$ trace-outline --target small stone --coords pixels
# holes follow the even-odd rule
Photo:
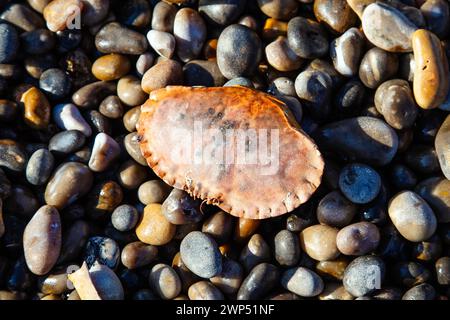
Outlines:
[[[110,54],[99,57],[93,64],[92,67],[92,72],[95,77],[100,80],[107,81],[115,80],[120,78],[129,72],[131,65],[129,60],[126,56],[119,54]]]
[[[224,300],[224,297],[221,291],[214,286],[211,282],[205,281],[199,281],[189,287],[188,294],[190,300]]]
[[[53,33],[47,29],[38,29],[31,31],[22,33],[20,37],[21,39],[22,47],[26,53],[33,55],[37,55],[46,54],[54,48],[56,42]]]
[[[0,63],[7,63],[13,61],[16,57],[19,47],[20,42],[19,40],[19,36],[17,31],[14,27],[9,24],[1,23],[0,26]]]
[[[122,250],[121,257],[121,261],[124,266],[129,269],[134,269],[149,265],[153,261],[155,260],[158,254],[158,250],[156,246],[148,245],[139,241],[135,241],[137,242],[132,242],[127,244]]]
[[[125,105],[130,106],[135,106],[140,105],[144,103],[149,96],[143,91],[141,87],[141,83],[140,79],[131,75],[122,77],[118,82],[117,87],[117,94],[120,99]]]
[[[425,283],[416,286],[406,291],[402,297],[402,300],[434,300],[436,296],[436,293],[435,289],[429,284]]]
[[[343,284],[346,290],[352,295],[356,297],[360,297],[368,295],[378,289],[380,289],[385,276],[385,264],[378,256],[362,256],[353,260],[346,268],[343,280]]]
[[[86,248],[84,259],[88,266],[92,266],[96,262],[107,266],[112,269],[115,269],[119,261],[120,254],[120,250],[118,244],[112,239],[105,237],[96,236],[89,239],[87,243]]]
[[[150,204],[145,207],[141,220],[138,224],[136,228],[136,234],[140,241],[148,244],[160,246],[169,243],[172,239],[176,231],[176,227],[167,220],[162,213],[161,206],[160,204]]]
[[[279,77],[275,79],[274,79],[269,86],[267,92],[275,96],[290,96],[295,97],[296,95],[294,81],[291,79],[287,77]]]
[[[224,76],[228,79],[244,76],[248,76],[252,75],[261,59],[262,51],[262,46],[261,41],[256,33],[252,30],[242,25],[236,24],[232,24],[223,30],[219,37],[217,47],[217,62],[220,70]]]
[[[54,165],[54,158],[50,151],[46,149],[39,149],[33,153],[29,160],[27,164],[26,171],[26,177],[28,182],[34,185],[41,185],[45,184],[48,180],[52,172]]]
[[[222,270],[222,257],[215,241],[209,236],[204,233],[197,231],[193,231],[186,236],[181,242],[180,249],[181,258],[188,268],[195,274],[203,278],[210,278],[219,274]]]
[[[375,199],[381,188],[381,179],[378,173],[372,167],[359,163],[354,163],[346,166],[342,169],[339,178],[339,187],[342,193],[352,202],[358,204],[365,204]]]
[[[141,76],[153,65],[155,58],[153,54],[151,53],[145,53],[140,55],[136,62],[136,65],[135,65],[137,73]]]
[[[112,119],[117,119],[122,117],[124,110],[123,104],[122,103],[119,97],[117,96],[112,95],[105,98],[100,104],[99,108],[99,112],[106,117]]]
[[[171,189],[167,184],[160,180],[151,180],[141,184],[138,190],[138,195],[139,201],[146,205],[152,203],[163,203],[170,193]],[[164,211],[164,205],[162,210]]]
[[[298,69],[301,65],[303,61],[300,57],[296,55],[294,51],[289,47],[287,39],[281,36],[266,46],[265,51],[266,57],[269,64],[277,70],[282,71],[292,71]]]
[[[284,36],[284,38],[287,34],[287,31],[288,23],[286,22],[271,18],[270,18],[265,21],[262,32],[262,37],[265,39],[272,40],[280,36]]]
[[[204,221],[202,228],[202,232],[207,234],[214,238],[218,244],[222,244],[227,243],[233,231],[234,221],[233,217],[224,211],[220,210]]]
[[[122,232],[129,231],[133,229],[136,225],[139,219],[139,215],[135,207],[125,204],[124,205],[118,206],[113,212],[111,216],[111,221],[113,226],[118,230]]]
[[[144,166],[148,165],[140,150],[138,134],[135,132],[133,132],[125,136],[124,141],[124,145],[127,152],[135,161]]]
[[[242,249],[239,260],[246,270],[249,271],[259,264],[265,262],[270,262],[271,256],[271,252],[270,248],[264,239],[260,234],[256,234],[251,237],[246,246]]]
[[[369,41],[381,49],[391,52],[412,52],[412,45],[411,41],[413,33],[418,29],[402,12],[386,4],[379,2],[371,4],[365,8],[361,20],[364,33]]]
[[[347,226],[340,230],[337,235],[336,242],[337,247],[342,254],[349,255],[364,255],[373,252],[378,246],[380,239],[380,234],[378,228],[373,224],[369,222],[359,222]]]
[[[450,152],[448,147],[450,139],[450,116],[447,116],[445,120],[442,124],[436,136],[435,143],[435,148],[436,152],[439,162],[441,170],[446,178],[449,179],[450,177]]]
[[[177,12],[176,7],[166,2],[162,1],[156,4],[153,9],[153,14],[151,24],[151,29],[164,32],[169,32],[169,33],[173,32],[173,27],[175,16]]]
[[[247,239],[255,233],[258,228],[260,224],[260,220],[247,219],[242,217],[240,217],[238,223],[236,223],[235,227],[234,240],[239,243],[241,243]]]
[[[328,261],[321,261],[317,262],[315,269],[318,274],[324,278],[338,281],[342,281],[346,269],[349,263],[348,259],[341,255],[336,259]]]
[[[186,62],[195,58],[199,55],[203,46],[206,36],[206,26],[198,11],[190,8],[182,8],[176,13],[174,21],[173,32],[176,42],[176,48],[177,54],[181,61]]]
[[[38,129],[42,129],[47,128],[50,120],[51,107],[46,97],[40,90],[35,87],[31,87],[31,88],[24,92],[21,97],[21,101],[24,106],[24,119],[27,124],[33,128]]]
[[[22,171],[26,168],[27,158],[25,151],[22,146],[13,140],[7,139],[0,139],[0,167],[3,167],[13,171],[18,171],[16,172]]]
[[[155,292],[163,299],[167,300],[172,299],[179,295],[181,291],[181,281],[178,275],[174,269],[171,266],[161,263],[154,266],[151,270],[149,275],[149,279],[150,285]]]
[[[255,88],[253,82],[247,78],[243,77],[238,77],[227,81],[223,86],[225,87],[230,86],[242,86],[250,88]]]
[[[66,130],[68,131],[63,131],[56,134],[50,139],[48,147],[50,151],[54,152],[56,154],[68,154],[76,151],[80,149],[84,145],[85,141],[85,135],[81,132],[77,130]]]
[[[279,270],[274,265],[267,263],[261,263],[253,268],[244,280],[241,285],[237,294],[237,300],[258,300],[264,298],[274,287],[278,285],[280,276]]]
[[[215,276],[210,279],[211,283],[215,285],[222,292],[227,295],[231,295],[236,294],[240,287],[244,277],[244,271],[240,264],[233,260],[229,259],[223,259],[222,268],[222,272]]]
[[[70,78],[65,72],[60,69],[55,68],[51,68],[46,70],[42,73],[40,77],[39,84],[40,89],[46,93],[50,98],[55,100],[64,98],[69,94],[72,88],[72,84]]]
[[[116,93],[117,87],[115,83],[102,81],[98,81],[96,82],[90,83],[84,86],[79,89],[72,95],[72,99],[73,103],[79,107],[84,108],[93,108],[98,106],[102,100],[108,96]]]
[[[188,86],[196,86],[217,87],[222,86],[226,82],[226,78],[222,74],[215,60],[192,60],[184,65],[183,70],[184,84]]]
[[[438,37],[426,30],[420,29],[415,32],[412,36],[412,44],[414,55],[415,65],[413,87],[414,96],[418,105],[424,109],[430,109],[435,108],[442,104],[445,100],[449,89],[449,73],[448,60]]]
[[[300,296],[305,297],[313,297],[319,295],[323,291],[324,285],[323,280],[314,272],[306,268],[300,267],[289,269],[284,272],[281,278],[281,283],[284,288]]]
[[[117,175],[117,180],[124,188],[129,189],[136,189],[147,179],[148,175],[148,168],[140,165],[133,160],[128,160],[122,164],[119,168]]]
[[[12,3],[3,9],[0,19],[9,23],[27,32],[35,30],[44,28],[45,24],[43,19],[41,15],[32,10],[27,6],[23,4]]]
[[[350,6],[348,4],[346,0],[315,0],[314,3],[314,14],[317,20],[325,24],[329,28],[333,31],[337,33],[342,33],[344,32],[356,24],[357,16]]]
[[[167,197],[164,201],[162,205],[162,212],[165,217],[169,221],[173,224],[177,225],[181,225],[195,223],[199,222],[203,219],[203,215],[200,210],[200,204],[199,199],[195,200],[191,197],[185,191],[174,188]]]
[[[163,88],[169,85],[173,85],[182,84],[183,74],[181,65],[177,61],[168,59],[166,60],[162,60],[146,71],[142,79],[141,85],[143,90],[147,93],[157,89]]]
[[[199,0],[198,11],[204,15],[207,20],[214,23],[218,25],[225,26],[230,24],[236,20],[242,13],[245,8],[246,0],[229,0],[225,2],[221,0]]]
[[[300,245],[298,237],[291,232],[287,230],[282,230],[277,233],[274,239],[275,247],[274,249],[275,253],[275,258],[280,265],[285,266],[293,266],[297,264],[300,258]]]
[[[383,50],[379,48],[372,48],[366,52],[361,62],[359,69],[359,76],[364,85],[372,89],[376,89],[380,84],[392,77],[396,74],[399,66],[398,57],[394,54]]]
[[[102,27],[96,35],[95,38],[96,49],[103,53],[113,53],[133,55],[139,55],[144,53],[148,47],[148,42],[144,35],[136,31],[127,28],[116,22],[111,22]]]
[[[93,26],[99,23],[107,17],[110,5],[110,0],[82,0],[83,6],[83,12],[81,16],[82,24],[88,26]]]
[[[24,253],[27,265],[31,272],[37,275],[43,275],[49,272],[55,264],[59,256],[61,247],[61,223],[59,214],[55,207],[47,206],[43,206],[37,211],[27,225],[24,231],[23,238]]]
[[[308,70],[300,73],[295,80],[295,88],[297,95],[301,100],[302,104],[304,104],[315,118],[321,118],[327,116],[329,112],[329,102],[332,86],[332,80],[329,75],[321,71],[316,71]]]
[[[175,51],[176,43],[174,36],[168,32],[164,32],[155,30],[150,30],[147,34],[147,39],[150,45],[155,51],[158,54],[163,57],[170,59],[173,55]]]
[[[89,168],[93,171],[97,172],[101,172],[107,170],[114,161],[118,158],[120,151],[120,147],[116,141],[105,133],[98,133],[94,141],[94,145],[92,151],[91,157],[89,161]]]
[[[294,16],[297,12],[299,6],[298,1],[292,0],[258,0],[259,7],[264,14],[270,17],[277,19],[284,20],[288,20]]]
[[[44,8],[43,13],[44,18],[47,24],[48,29],[54,32],[63,30],[70,27],[80,21],[82,15],[81,12],[84,6],[82,1],[78,0],[53,0]]]
[[[357,74],[361,59],[364,51],[365,39],[361,31],[356,28],[350,28],[337,38],[330,44],[330,53],[335,69],[344,76],[350,77]]]
[[[349,225],[356,213],[357,209],[356,205],[351,202],[344,197],[339,191],[333,191],[324,197],[319,203],[317,207],[317,218],[320,223],[328,225],[332,227],[341,228]]]
[[[431,177],[420,182],[415,188],[415,192],[420,196],[431,206],[437,217],[438,222],[445,223],[450,223],[450,181],[442,177]]]
[[[447,257],[442,257],[438,260],[436,261],[435,268],[436,272],[437,280],[440,285],[447,285],[447,287],[450,283],[450,257],[446,256]]]
[[[76,162],[67,162],[58,167],[51,178],[46,187],[45,194],[45,199],[46,203],[61,209],[74,202],[85,194],[91,189],[93,181],[93,175],[87,166]]]
[[[434,233],[437,226],[437,222],[434,213],[427,203],[417,194],[411,191],[403,191],[394,196],[389,203],[388,212],[393,224],[403,237],[412,242],[419,242],[430,238]]]
[[[328,44],[326,33],[320,24],[312,20],[302,17],[295,17],[289,21],[288,25],[287,36],[289,45],[296,54],[302,58],[311,59],[322,57],[328,52],[329,45]]]
[[[316,260],[320,261],[333,260],[340,254],[336,245],[336,238],[338,230],[329,226],[323,225],[313,225],[303,230],[300,234],[300,244],[302,248],[308,256]]]

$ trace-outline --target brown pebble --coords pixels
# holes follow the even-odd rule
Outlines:
[[[211,282],[205,281],[199,281],[189,287],[188,294],[190,300],[222,300],[225,298],[224,297],[221,291],[214,286]]]
[[[145,166],[140,165],[133,160],[128,160],[122,164],[119,168],[117,175],[118,182],[126,189],[136,189],[147,179],[148,175],[148,168],[144,167]]]
[[[135,106],[137,107],[132,108],[126,112],[123,118],[123,122],[124,126],[129,132],[133,132],[136,131],[136,125],[139,119],[140,114],[141,110],[140,106]]]
[[[326,278],[339,281],[343,279],[345,270],[349,263],[348,258],[343,256],[339,256],[339,257],[333,260],[327,261],[321,261],[316,264],[316,272],[320,275]]]
[[[140,185],[138,191],[138,195],[139,201],[146,205],[152,203],[158,203],[162,204],[167,197],[173,189],[164,182],[160,180],[150,180]]]
[[[92,68],[92,72],[97,79],[105,81],[117,80],[129,72],[131,68],[130,60],[125,56],[120,54],[109,54],[100,57],[93,63]]]
[[[349,225],[340,230],[337,235],[336,242],[338,248],[340,252],[346,255],[365,255],[375,250],[379,244],[380,238],[380,234],[378,228],[372,223],[363,221]]]
[[[256,220],[248,219],[240,217],[238,223],[236,223],[234,236],[234,240],[237,242],[242,242],[249,238],[249,237],[255,233],[260,224],[260,220]]]
[[[296,55],[294,51],[289,47],[287,40],[285,37],[280,36],[274,41],[267,45],[265,49],[267,60],[271,66],[280,71],[292,71],[298,69],[301,65],[303,61],[300,57]]]
[[[176,229],[175,225],[171,224],[165,217],[162,213],[160,204],[148,204],[144,209],[141,221],[138,224],[136,228],[136,235],[142,242],[153,245],[163,245],[168,243],[173,237],[175,233]]]
[[[125,105],[130,106],[139,106],[144,103],[148,96],[142,89],[140,79],[131,75],[122,77],[118,82],[117,87],[117,94],[120,99]]]
[[[46,21],[48,29],[54,32],[63,30],[72,25],[73,21],[81,18],[81,11],[83,8],[83,2],[79,0],[53,0],[44,8],[43,13],[44,18]]]
[[[147,70],[142,79],[141,84],[142,88],[146,93],[150,93],[152,90],[163,88],[169,85],[181,84],[183,75],[181,64],[174,60],[167,59],[159,62],[148,70]]]
[[[314,225],[307,228],[300,233],[300,243],[304,251],[312,258],[319,261],[323,261],[335,259],[339,254],[336,244],[336,237],[339,230],[325,225]]]
[[[357,16],[350,6],[348,4],[346,0],[314,0],[314,14],[318,21],[323,23],[329,27],[333,31],[338,33],[342,33],[344,32],[355,24],[357,20]]]
[[[156,265],[152,268],[149,276],[149,280],[150,284],[153,289],[161,298],[166,300],[176,298],[180,293],[182,288],[181,281],[178,275],[174,269],[171,266],[161,263]]]
[[[40,90],[35,87],[32,87],[23,93],[20,101],[24,104],[24,119],[27,124],[31,127],[37,129],[44,129],[48,127],[50,120],[50,115],[51,107],[46,97]]]
[[[146,244],[139,241],[135,241],[127,244],[122,250],[121,255],[121,261],[124,266],[129,269],[134,269],[142,267],[150,264],[156,258],[158,254],[158,250],[156,246]]]

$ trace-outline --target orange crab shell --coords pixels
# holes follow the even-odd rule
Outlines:
[[[196,88],[192,87],[172,86],[150,92],[150,97],[142,106],[138,126],[141,152],[154,172],[169,185],[184,190],[194,197],[215,205],[235,216],[253,219],[262,219],[281,215],[294,209],[308,200],[320,184],[324,166],[322,156],[311,138],[302,131],[284,103],[265,93],[242,87]],[[245,140],[245,155],[254,161],[241,161],[232,157],[243,150],[235,132],[246,132],[250,130],[266,137],[266,140]],[[268,143],[265,162],[258,160],[262,151],[249,145],[255,141]],[[230,139],[217,139],[217,132],[230,134]],[[231,161],[223,161],[231,154]],[[204,131],[196,130],[200,126]],[[197,132],[201,132],[200,139]],[[278,149],[272,147],[277,144]]]

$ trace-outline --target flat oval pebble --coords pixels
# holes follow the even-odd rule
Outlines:
[[[117,84],[117,95],[120,99],[121,102],[128,106],[135,106],[140,105],[146,101],[147,97],[146,93],[141,89],[141,83],[140,79],[132,75],[128,75],[121,78],[120,79]]]
[[[141,220],[138,224],[136,228],[136,234],[139,239],[140,240],[145,243],[158,246],[166,244],[173,238],[176,229],[174,225],[167,220],[162,213],[161,204],[148,204],[144,209]]]
[[[85,135],[81,132],[77,130],[66,130],[56,134],[50,139],[48,147],[49,147],[49,150],[57,154],[68,154],[76,151],[80,149],[84,145],[85,141]]]
[[[59,256],[61,247],[61,224],[59,212],[54,207],[46,205],[42,207],[36,212],[28,223],[24,231],[23,238],[24,253],[27,265],[31,272],[37,275],[42,275],[48,273],[55,264]]]
[[[441,0],[427,0],[420,6],[420,10],[425,18],[429,26],[429,30],[434,33],[441,38],[445,38],[448,34],[448,30],[450,21],[450,17],[449,6],[448,2]]]
[[[320,261],[333,260],[340,254],[336,245],[336,237],[338,233],[338,229],[333,228],[329,226],[323,225],[313,225],[303,230],[300,234],[300,243],[303,250],[308,256],[316,260]]]
[[[382,259],[376,256],[362,256],[353,260],[346,269],[343,280],[343,284],[346,290],[352,295],[356,297],[360,297],[368,295],[380,288],[384,280],[386,269],[385,264]]]
[[[166,86],[180,84],[183,78],[182,67],[177,61],[168,59],[159,62],[145,72],[142,79],[141,85],[143,90],[147,93],[149,93],[154,90],[166,87]]]
[[[449,285],[450,283],[450,257],[446,256],[442,257],[436,261],[435,266],[436,274],[438,283],[441,285]]]
[[[141,202],[146,205],[152,203],[163,203],[163,209],[162,207],[163,213],[165,209],[164,205],[164,201],[169,195],[171,191],[171,188],[161,180],[151,180],[144,183],[139,187],[138,192],[138,197]]]
[[[148,265],[157,258],[158,250],[156,246],[150,245],[144,243],[139,241],[135,241],[127,244],[122,250],[121,255],[121,261],[124,266],[129,269],[134,269],[142,267]]]
[[[76,162],[67,162],[58,167],[53,174],[48,183],[45,190],[45,199],[46,203],[61,209],[74,202],[88,192],[92,186],[93,180],[93,175],[87,166]]]
[[[193,231],[186,236],[182,241],[180,245],[180,250],[181,258],[188,268],[195,274],[203,278],[210,278],[219,274],[222,270],[222,257],[215,241],[209,236],[204,233],[197,231]]]
[[[380,239],[380,234],[378,228],[372,223],[363,221],[349,225],[340,230],[337,235],[336,242],[337,247],[342,254],[349,255],[364,255],[370,253],[375,250],[378,246]]]
[[[94,61],[92,68],[92,73],[96,78],[100,80],[107,81],[115,80],[120,78],[129,72],[131,65],[129,60],[126,56],[119,54],[108,54],[101,57]]]
[[[363,33],[356,28],[350,28],[337,38],[330,44],[330,53],[335,69],[342,75],[350,77],[357,74],[360,63],[364,51],[364,43],[365,39]]]
[[[203,232],[213,237],[218,244],[222,244],[227,243],[233,231],[234,219],[231,215],[221,210],[212,215],[204,221],[202,228],[202,232]]]
[[[72,99],[73,103],[79,107],[84,108],[90,108],[97,107],[100,102],[105,98],[110,95],[116,93],[117,87],[115,83],[113,82],[98,81],[96,82],[90,83],[80,88],[72,94]]]
[[[117,96],[111,95],[113,96],[109,96],[102,101],[99,107],[99,112],[106,117],[112,119],[116,119],[120,118],[123,114],[124,110],[124,107],[119,97]],[[139,88],[140,90],[140,85]]]
[[[174,269],[170,266],[165,264],[156,264],[151,270],[149,275],[149,279],[150,285],[155,292],[163,299],[172,299],[179,295],[182,289],[181,285],[181,281],[178,275]]]
[[[415,65],[413,87],[414,96],[416,101],[419,106],[425,109],[429,109],[436,108],[445,101],[449,88],[449,73],[448,60],[438,37],[432,33],[423,29],[415,31],[412,37],[412,43]]]
[[[39,149],[33,153],[28,161],[26,169],[26,177],[28,182],[34,185],[41,185],[45,184],[48,180],[52,172],[55,163],[54,158],[50,151],[46,149]]]
[[[277,267],[271,264],[267,263],[261,263],[254,267],[247,276],[242,283],[237,294],[237,300],[258,300],[263,298],[279,283],[280,273]]]
[[[411,41],[413,33],[417,30],[417,27],[400,11],[386,4],[379,2],[368,5],[364,10],[361,20],[364,33],[369,41],[381,49],[391,52],[408,52],[412,51],[412,45]]]
[[[443,223],[450,223],[450,180],[446,179],[442,177],[432,177],[422,181],[415,187],[414,191],[426,201],[433,209],[437,217],[438,222]]]
[[[328,124],[322,127],[317,134],[319,146],[335,152],[342,157],[349,160],[359,160],[377,166],[384,165],[390,162],[396,154],[398,146],[398,137],[395,131],[382,120],[372,117],[366,117],[362,116],[360,117],[352,118],[339,121]]]
[[[223,30],[219,37],[217,47],[217,62],[220,70],[224,76],[228,79],[244,76],[250,76],[255,70],[261,58],[262,52],[262,46],[261,41],[257,34],[252,30],[244,26],[237,24],[232,24]]]
[[[319,295],[323,291],[324,285],[323,280],[314,272],[306,268],[300,267],[290,269],[286,270],[281,277],[281,285],[286,289],[302,297],[313,297]]]
[[[418,242],[429,239],[435,232],[437,225],[436,217],[433,211],[427,203],[417,194],[411,191],[402,191],[396,195],[390,200],[388,209],[389,215],[394,225],[403,237],[412,242]]]
[[[148,49],[148,42],[144,35],[133,30],[127,28],[116,22],[111,22],[102,27],[96,35],[95,38],[96,49],[103,53],[113,53],[135,55],[143,54]]]

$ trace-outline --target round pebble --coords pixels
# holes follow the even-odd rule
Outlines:
[[[310,270],[306,268],[300,267],[290,269],[286,270],[281,277],[281,285],[286,289],[300,296],[305,297],[311,297],[319,295],[323,291],[324,285],[323,281],[317,274]]]
[[[118,230],[122,232],[128,231],[133,229],[136,225],[139,219],[139,215],[135,207],[125,204],[119,206],[115,208],[111,216],[111,221],[113,226]]]
[[[368,295],[380,288],[384,280],[386,267],[382,259],[376,256],[362,256],[353,260],[346,269],[343,280],[343,284],[346,290],[352,295],[356,297],[360,297]]]
[[[161,204],[148,204],[144,209],[141,220],[138,224],[136,228],[136,234],[140,241],[152,245],[156,245],[158,246],[166,244],[173,238],[176,229],[175,226],[168,221],[167,220],[162,213]]]
[[[349,225],[355,215],[357,211],[357,206],[348,200],[338,191],[332,191],[332,192],[323,197],[319,203],[317,209],[317,217],[318,221],[322,224],[328,225],[332,227],[341,228]]]
[[[282,230],[277,233],[274,239],[275,245],[274,251],[275,253],[275,258],[280,265],[285,266],[292,266],[296,265],[299,260],[300,256],[300,245],[298,237],[291,232],[287,230]]]
[[[339,187],[342,193],[352,202],[358,204],[366,204],[373,200],[379,194],[381,187],[381,179],[378,173],[372,167],[358,163],[354,163],[346,166],[342,169],[339,178]]]
[[[121,262],[126,268],[130,269],[134,269],[149,265],[151,262],[155,260],[158,254],[158,250],[156,246],[148,245],[139,241],[135,241],[127,244],[122,250],[121,255]]]
[[[340,230],[337,235],[336,242],[337,247],[342,254],[349,255],[365,255],[369,253],[374,251],[378,246],[380,239],[380,234],[378,228],[373,224],[369,222],[359,222],[347,226]]]
[[[333,260],[340,254],[336,245],[336,237],[338,233],[338,230],[329,226],[323,225],[313,225],[303,230],[300,234],[300,244],[305,253],[310,257],[316,260],[320,261]]]
[[[28,161],[26,169],[26,175],[27,181],[33,185],[42,185],[46,183],[50,177],[54,166],[55,161],[53,156],[49,150],[45,149],[39,149],[33,153]]]
[[[164,264],[156,264],[151,270],[149,276],[149,281],[151,286],[156,293],[163,299],[172,299],[179,295],[181,291],[181,281],[175,270],[171,266]]]

